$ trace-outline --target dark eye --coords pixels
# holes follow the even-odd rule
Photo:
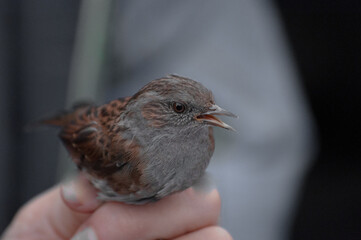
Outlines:
[[[184,112],[186,107],[185,106],[184,104],[178,102],[174,102],[172,105],[173,109],[176,113],[182,113]]]

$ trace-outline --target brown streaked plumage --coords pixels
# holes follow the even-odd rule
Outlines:
[[[87,168],[87,173],[93,177],[109,179],[112,186],[117,192],[127,194],[129,193],[128,186],[134,183],[138,184],[141,173],[139,169],[135,167],[127,174],[114,174],[131,161],[132,165],[137,166],[139,162],[138,158],[138,146],[133,143],[127,143],[128,140],[122,139],[118,133],[122,130],[122,127],[116,125],[116,121],[130,97],[113,100],[106,104],[99,106],[84,106],[76,107],[74,111],[57,117],[56,118],[42,121],[44,124],[60,126],[62,130],[59,135],[64,144],[74,161],[80,169]]]
[[[181,191],[190,186],[202,175],[214,150],[214,140],[211,126],[217,126],[229,129],[233,129],[213,115],[220,115],[235,116],[229,112],[222,109],[215,105],[212,93],[200,84],[190,79],[174,75],[170,75],[163,78],[152,81],[131,97],[117,99],[100,106],[82,104],[76,107],[71,111],[41,122],[44,124],[58,126],[61,130],[59,136],[79,169],[86,172],[96,188],[100,189],[99,196],[103,199],[138,204],[156,200],[177,191]]]

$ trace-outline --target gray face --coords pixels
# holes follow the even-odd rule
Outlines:
[[[164,78],[153,81],[141,89],[132,99],[128,107],[140,111],[141,115],[146,121],[148,126],[151,126],[156,128],[169,127],[187,127],[204,126],[202,122],[196,120],[196,117],[208,111],[210,106],[214,105],[214,99],[212,93],[201,84],[193,80],[173,75],[171,75]]]

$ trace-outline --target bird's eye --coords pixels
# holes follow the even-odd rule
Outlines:
[[[172,105],[173,109],[176,113],[182,113],[184,112],[186,108],[184,104],[178,102],[174,102]]]

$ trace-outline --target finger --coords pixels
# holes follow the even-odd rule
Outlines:
[[[94,189],[83,175],[79,174],[76,178],[62,186],[57,186],[51,189],[35,198],[23,207],[19,212],[8,229],[7,233],[11,235],[16,234],[22,236],[29,236],[25,239],[31,239],[32,236],[37,233],[42,236],[47,236],[47,239],[69,239],[75,232],[78,228],[101,203],[100,201],[96,199],[96,193]],[[31,235],[27,234],[30,230],[33,234]],[[15,239],[23,239],[16,236]]]
[[[28,203],[19,211],[6,231],[4,239],[54,239],[52,240],[69,239],[77,229],[89,216],[88,214],[83,214],[72,211],[63,201],[60,195],[60,187],[57,186],[38,196]]]
[[[208,227],[192,232],[182,236],[175,239],[173,240],[232,240],[232,238],[230,234],[224,229],[218,226],[210,226],[212,227]]]
[[[105,240],[120,239],[170,239],[192,231],[212,225],[217,223],[220,210],[220,198],[217,190],[215,189],[207,193],[201,193],[191,189],[189,189],[180,193],[174,194],[157,202],[139,206],[130,205],[115,203],[107,203],[101,206],[83,225],[80,229],[86,229],[78,234],[89,235],[91,232],[92,239]],[[72,239],[81,239],[78,235]]]
[[[80,173],[75,179],[62,185],[61,190],[61,195],[65,203],[68,207],[74,211],[78,212],[87,213],[91,213],[97,209],[102,203],[97,197],[97,193],[95,189],[84,175],[84,174]]]

